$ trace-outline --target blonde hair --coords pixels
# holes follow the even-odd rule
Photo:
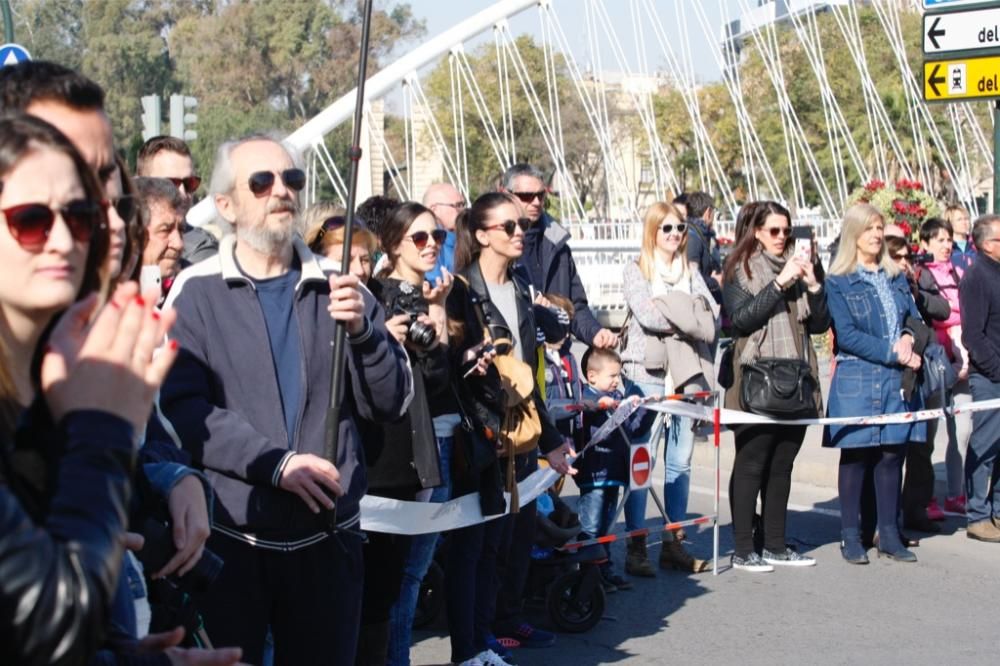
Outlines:
[[[680,223],[685,223],[684,217],[674,205],[666,202],[656,202],[649,207],[645,214],[643,224],[643,238],[638,263],[641,274],[647,281],[651,281],[655,275],[655,261],[657,245],[657,234],[667,216],[673,215]],[[689,263],[686,259],[688,236],[689,231],[681,235],[681,242],[675,254],[681,258],[683,267],[683,275],[687,276],[690,270]]]
[[[344,230],[343,226],[330,230],[324,230],[324,223],[331,218],[346,216],[343,208],[332,203],[326,202],[319,202],[306,209],[302,215],[302,222],[305,229],[304,241],[313,252],[325,256],[331,246],[342,245],[344,240]],[[372,255],[378,249],[378,242],[375,236],[370,231],[355,226],[352,235],[352,246],[363,245]]]
[[[971,216],[965,207],[959,204],[950,204],[944,209],[943,217],[954,229],[954,223],[959,214],[963,213],[970,218],[970,227],[971,225]]]
[[[857,269],[857,245],[859,237],[876,222],[881,222],[885,224],[883,215],[875,208],[869,204],[859,203],[852,206],[845,211],[841,236],[836,256],[829,269],[829,275],[844,275],[852,273]],[[886,243],[883,239],[876,262],[885,272],[890,279],[901,271],[889,255]]]

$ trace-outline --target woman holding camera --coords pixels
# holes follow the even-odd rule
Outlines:
[[[512,268],[524,249],[524,232],[528,225],[516,201],[506,193],[484,193],[458,218],[455,266],[459,274],[447,304],[449,321],[455,337],[471,354],[454,349],[452,355],[461,378],[458,384],[462,410],[471,426],[464,458],[479,458],[484,465],[466,470],[462,490],[479,492],[483,515],[503,513],[503,491],[536,470],[539,447],[554,470],[563,474],[571,471],[565,455],[573,452],[549,418],[536,384],[530,398],[539,417],[541,433],[536,446],[528,452],[497,459],[495,438],[505,417],[500,377],[494,364],[482,364],[496,354],[510,354],[528,366],[533,377],[537,376],[539,354],[533,305],[528,282]],[[520,512],[452,532],[447,577],[448,614],[453,663],[503,665],[507,663],[497,652],[505,651],[494,639],[493,632],[533,647],[545,647],[554,643],[554,636],[525,622],[521,611],[534,533],[535,501],[520,508]],[[494,349],[488,342],[508,340]],[[473,447],[484,455],[475,457]]]
[[[761,361],[806,365],[809,377],[802,378],[800,386],[815,387],[813,392],[798,397],[803,406],[811,404],[817,413],[821,403],[816,356],[808,335],[826,332],[830,324],[825,295],[814,249],[807,254],[798,254],[790,237],[792,232],[790,211],[776,202],[766,201],[746,204],[739,213],[735,245],[726,262],[723,296],[733,327],[733,384],[726,392],[726,407],[753,412],[753,405],[746,402],[743,389],[750,367]],[[806,426],[744,424],[734,427],[736,450],[730,487],[734,537],[733,567],[750,572],[771,572],[774,566],[813,566],[816,561],[788,548],[784,537],[793,463],[805,437]],[[753,524],[758,496],[762,499],[764,544],[760,554],[754,549]]]
[[[370,495],[410,501],[418,499],[447,499],[447,462],[450,456],[451,431],[458,421],[450,397],[450,376],[444,306],[451,284],[450,275],[433,287],[425,282],[424,275],[435,267],[442,237],[432,213],[419,203],[405,202],[393,210],[378,231],[387,258],[384,270],[368,283],[373,294],[386,310],[386,328],[407,351],[414,372],[414,394],[405,415],[396,422],[363,424]],[[417,590],[433,554],[434,540],[431,535],[414,539],[406,536],[372,532],[364,549],[366,568],[357,664],[385,664],[391,635],[396,652],[409,651],[409,632],[402,627],[408,621],[411,625]],[[406,609],[399,608],[398,621],[390,624],[393,606],[401,602],[401,589],[406,591]]]
[[[921,318],[906,278],[890,257],[883,237],[884,219],[877,209],[867,204],[857,204],[846,210],[839,252],[831,267],[827,283],[828,299],[835,335],[836,366],[830,387],[829,416],[870,416],[916,411],[922,406],[919,390],[904,398],[902,380],[905,368],[920,369],[921,356],[913,350],[914,336],[906,327],[907,317]],[[846,562],[865,565],[868,561],[860,531],[861,499],[866,473],[874,477],[878,531],[878,551],[898,561],[915,562],[917,558],[902,543],[897,522],[900,498],[902,465],[908,444],[926,441],[926,425],[923,421],[882,425],[829,425],[823,445],[841,449],[838,484],[841,504],[842,541],[840,550]]]
[[[2,663],[82,663],[91,658],[108,632],[107,621],[120,570],[125,539],[125,507],[131,494],[135,434],[144,428],[155,393],[178,351],[168,347],[153,360],[153,350],[173,322],[173,313],[153,314],[153,298],[141,299],[133,282],[116,289],[108,304],[98,310],[98,292],[108,279],[109,233],[102,189],[91,169],[67,139],[47,123],[21,115],[0,119],[0,259],[5,271],[0,287],[0,437],[2,464],[0,555],[0,599],[10,615],[2,619],[8,638],[0,649]],[[26,427],[22,416],[29,407],[33,416]]]

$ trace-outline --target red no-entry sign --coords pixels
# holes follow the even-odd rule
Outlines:
[[[631,461],[630,465],[631,475],[631,489],[637,489],[646,488],[650,486],[651,480],[651,461],[648,446],[644,444],[631,445]]]

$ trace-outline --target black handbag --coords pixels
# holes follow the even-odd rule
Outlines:
[[[819,407],[815,398],[818,387],[817,381],[807,360],[776,358],[759,358],[753,362],[742,366],[742,381],[740,389],[740,404],[744,411],[775,418],[792,419],[815,418],[819,416]],[[803,340],[798,352],[808,360],[808,336],[804,328]],[[796,308],[790,308],[790,315],[793,322],[797,320]],[[800,340],[796,339],[797,347]]]

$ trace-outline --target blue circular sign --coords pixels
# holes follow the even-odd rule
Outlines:
[[[31,60],[30,53],[21,45],[13,43],[10,43],[0,46],[0,66],[14,65],[23,62]]]

